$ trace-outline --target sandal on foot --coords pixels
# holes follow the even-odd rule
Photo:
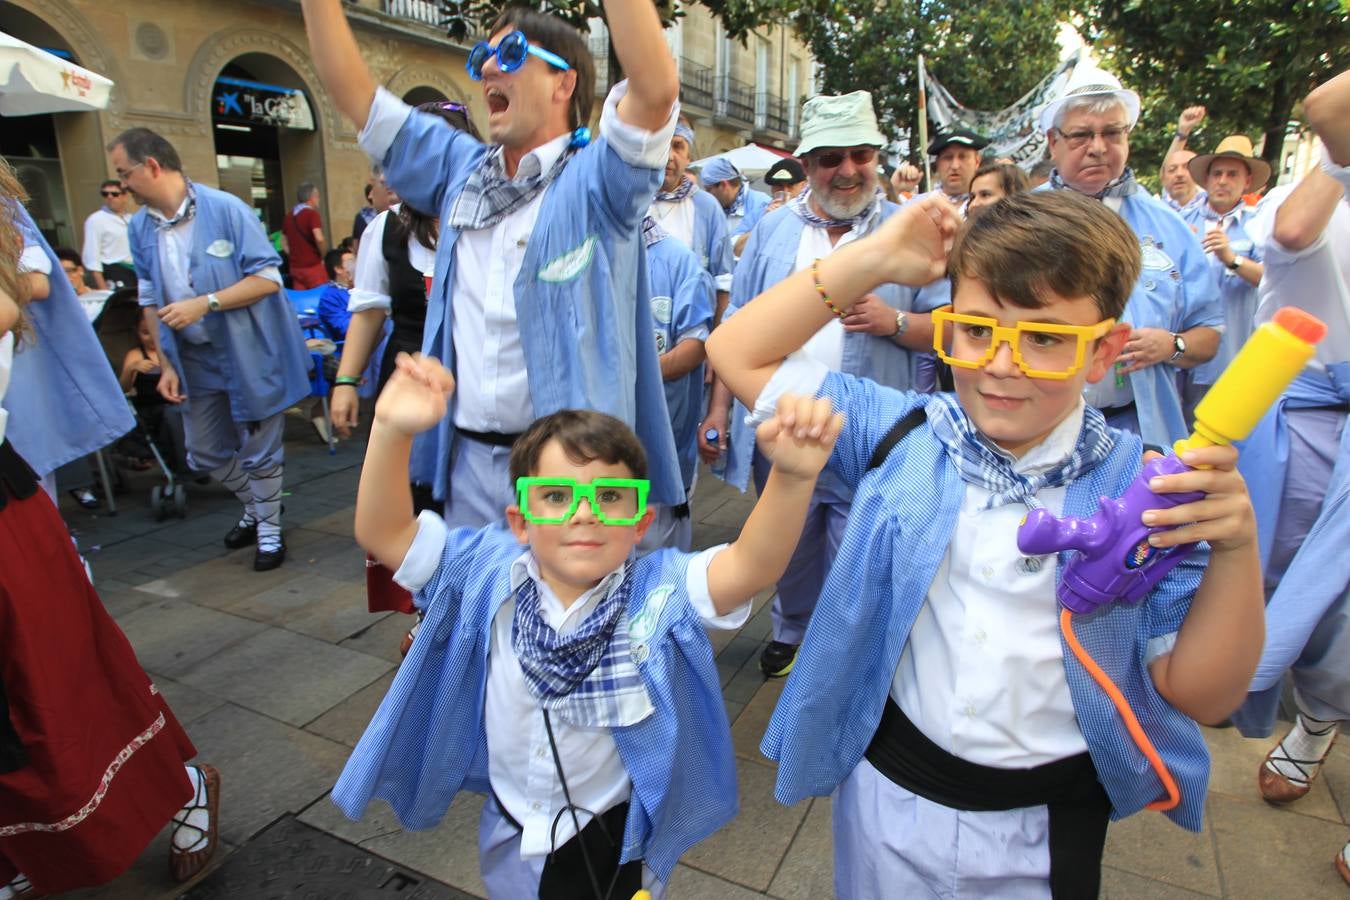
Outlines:
[[[1258,772],[1258,787],[1263,798],[1269,802],[1279,804],[1290,803],[1306,795],[1319,774],[1326,755],[1319,759],[1294,759],[1287,754],[1282,741],[1267,754]],[[1282,763],[1293,767],[1300,773],[1296,776],[1286,776],[1274,768],[1275,763]],[[1327,755],[1335,742],[1334,736],[1327,748]]]
[[[13,881],[6,885],[13,893],[14,900],[40,900],[48,895],[39,892],[21,872]]]
[[[195,767],[204,783],[205,793],[204,803],[194,803],[179,810],[173,817],[174,828],[170,838],[171,842],[169,861],[171,875],[177,883],[187,881],[202,871],[213,856],[218,844],[218,818],[220,783],[220,773],[212,766],[203,764]],[[197,833],[197,841],[206,838],[206,847],[193,851],[181,851],[172,842],[172,835],[185,828]],[[188,814],[204,806],[207,810],[209,821],[205,831],[187,822]]]

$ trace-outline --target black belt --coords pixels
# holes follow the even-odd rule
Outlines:
[[[687,518],[692,514],[689,502],[685,502],[680,504],[669,507],[671,513],[674,518],[679,519]]]
[[[973,811],[1001,811],[1044,805],[1049,809],[1050,888],[1053,899],[1098,897],[1102,856],[1111,805],[1088,752],[1032,768],[1006,769],[983,766],[952,755],[929,740],[888,696],[880,724],[864,756],[885,778],[917,795],[953,809]]]
[[[458,435],[467,439],[493,446],[511,448],[520,437],[522,433],[507,434],[492,432],[477,432],[455,426],[455,430]]]

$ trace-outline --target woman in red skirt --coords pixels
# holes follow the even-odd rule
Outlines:
[[[140,666],[127,639],[103,607],[86,574],[61,517],[30,468],[3,438],[8,414],[0,408],[0,673],[0,899],[31,898],[105,883],[124,872],[163,826],[173,820],[171,873],[177,880],[189,879],[205,866],[215,850],[219,776],[210,766],[184,766],[197,753],[190,740]],[[14,349],[26,339],[17,297],[25,296],[27,284],[16,270],[22,244],[12,220],[22,195],[7,164],[0,161],[0,399],[6,391]]]

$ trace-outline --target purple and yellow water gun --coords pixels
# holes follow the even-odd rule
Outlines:
[[[1198,493],[1156,494],[1147,487],[1152,477],[1181,473],[1189,469],[1178,456],[1186,450],[1231,443],[1246,438],[1314,354],[1315,345],[1326,335],[1326,326],[1319,319],[1293,306],[1279,309],[1272,320],[1258,327],[1197,407],[1195,426],[1190,437],[1173,445],[1174,454],[1149,461],[1120,498],[1102,498],[1098,512],[1088,518],[1057,518],[1044,509],[1032,510],[1018,529],[1018,545],[1023,554],[1038,555],[1075,550],[1066,564],[1058,591],[1059,602],[1074,613],[1089,613],[1111,602],[1137,603],[1196,547],[1194,543],[1159,549],[1148,544],[1148,536],[1171,526],[1146,526],[1140,521],[1144,510],[1168,508],[1201,499]]]

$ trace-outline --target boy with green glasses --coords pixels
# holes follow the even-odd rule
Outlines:
[[[415,519],[406,475],[412,437],[442,419],[455,382],[437,360],[403,356],[377,404],[357,501],[355,537],[414,597],[426,616],[410,652],[332,793],[345,814],[358,819],[374,796],[386,799],[406,829],[434,827],[460,789],[489,793],[480,821],[479,850],[483,878],[491,897],[555,897],[581,894],[626,898],[645,887],[659,897],[680,855],[729,821],[737,811],[737,785],[729,729],[706,627],[736,629],[747,621],[753,596],[780,576],[799,535],[815,481],[843,426],[827,400],[783,397],[782,412],[760,427],[758,437],[774,466],[765,490],[736,542],[691,555],[665,548],[635,560],[633,551],[650,523],[646,453],[628,426],[601,412],[566,410],[536,420],[512,447],[509,466],[518,502],[505,510],[508,528],[450,529],[431,511]],[[780,432],[784,417],[806,425],[814,434]]]
[[[1180,527],[1150,535],[1155,548],[1206,540],[1209,546],[1169,572],[1140,604],[1116,604],[1070,621],[1082,646],[1123,695],[1180,791],[1177,802],[1060,627],[1056,590],[1063,558],[1022,554],[1016,532],[1030,507],[1082,518],[1095,510],[1100,497],[1118,497],[1140,471],[1140,437],[1107,426],[1100,411],[1084,406],[1083,389],[1107,375],[1130,334],[1121,317],[1142,265],[1138,241],[1122,219],[1099,202],[1066,190],[1005,197],[962,226],[951,206],[938,198],[911,204],[877,230],[752,299],[710,336],[707,351],[721,379],[758,416],[784,390],[827,398],[850,419],[827,470],[855,492],[846,531],[760,749],[778,763],[775,797],[787,805],[812,795],[832,795],[836,897],[1096,897],[1107,823],[1150,806],[1191,830],[1200,830],[1210,760],[1195,721],[1220,722],[1241,703],[1262,647],[1262,596],[1252,508],[1231,447],[1212,447],[1182,455],[1193,470],[1155,479],[1158,494],[1195,491],[1204,499],[1142,514],[1143,524]],[[832,316],[843,316],[878,283],[925,284],[945,271],[951,280],[952,306],[933,313],[935,349],[953,366],[955,395],[903,392],[824,368],[796,351]]]

